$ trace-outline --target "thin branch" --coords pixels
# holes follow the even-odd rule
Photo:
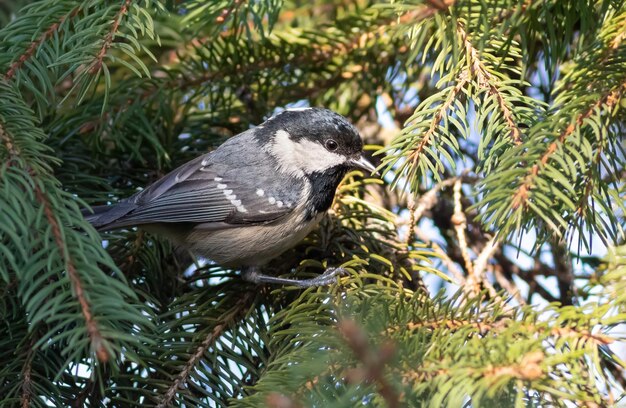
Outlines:
[[[367,334],[353,320],[343,320],[338,323],[337,327],[346,342],[357,358],[362,364],[363,368],[351,370],[346,376],[351,383],[359,383],[363,382],[376,384],[380,395],[385,401],[388,408],[396,408],[400,406],[400,397],[398,393],[385,377],[384,372],[385,365],[393,355],[395,350],[394,346],[390,343],[383,344],[379,349],[375,350],[370,347]]]
[[[466,281],[461,269],[448,255],[438,244],[430,240],[429,236],[424,233],[419,227],[415,227],[415,233],[417,237],[427,245],[429,245],[433,250],[439,257],[447,268],[450,273],[454,276],[457,285],[466,290],[467,286],[465,283]]]
[[[437,194],[443,189],[452,186],[459,179],[464,183],[472,184],[478,181],[478,177],[465,174],[463,175],[446,179],[436,184],[431,188],[420,196],[419,200],[416,203],[414,196],[409,196],[407,200],[407,207],[410,211],[410,218],[407,225],[411,228],[416,228],[417,225],[425,212],[430,210],[437,204],[438,200]],[[406,240],[407,245],[412,241],[411,237],[415,235],[415,231],[409,233]],[[398,222],[396,226],[405,225],[406,221]]]
[[[525,305],[526,303],[525,299],[521,295],[521,290],[517,286],[513,280],[509,280],[502,272],[502,268],[492,267],[492,271],[497,283],[514,298],[521,305]]]
[[[90,306],[85,296],[82,283],[71,256],[67,251],[67,246],[62,234],[60,225],[48,198],[46,194],[41,188],[38,176],[34,169],[29,168],[29,174],[33,181],[35,195],[36,199],[43,208],[44,214],[51,228],[55,243],[63,261],[76,297],[79,302],[83,316],[85,320],[88,334],[92,348],[100,361],[104,362],[108,360],[109,354],[104,345],[105,341],[91,313]],[[19,150],[16,146],[12,137],[0,122],[0,137],[9,151],[9,161],[19,156]]]
[[[560,297],[560,301],[562,305],[574,305],[574,280],[571,260],[567,248],[561,243],[555,241],[551,243],[551,251],[553,258]]]
[[[564,143],[565,140],[574,133],[576,129],[582,126],[586,119],[590,117],[598,110],[603,107],[609,110],[620,101],[626,88],[626,81],[604,95],[585,111],[577,116],[573,123],[571,123],[562,131],[557,139],[548,145],[548,147],[538,162],[532,166],[512,200],[512,208],[515,209],[521,206],[526,207],[529,197],[528,193],[534,185],[535,178],[539,175],[540,171],[548,162],[551,157],[557,150],[559,145]]]
[[[35,353],[34,347],[35,343],[32,337],[28,345],[28,350],[26,360],[22,369],[22,382],[21,407],[26,408],[30,407],[31,402],[33,394],[32,391],[32,361]]]
[[[494,235],[486,244],[474,262],[473,269],[474,277],[478,278],[483,286],[488,290],[490,297],[499,302],[506,311],[512,311],[511,307],[497,292],[490,281],[485,277],[489,259],[492,257],[499,247],[499,243]]]
[[[240,315],[244,313],[249,302],[254,296],[254,291],[249,291],[225,314],[223,315],[221,320],[200,344],[193,355],[189,359],[172,384],[171,384],[163,395],[156,408],[164,408],[170,405],[175,395],[184,385],[196,365],[203,357],[206,352]]]
[[[483,249],[474,262],[474,271],[475,275],[483,276],[486,270],[488,262],[494,254],[499,248],[499,243],[494,235],[487,243]]]
[[[462,184],[459,178],[454,183],[453,191],[454,203],[454,213],[451,220],[454,226],[457,237],[458,244],[464,261],[464,266],[468,276],[468,284],[477,288],[476,293],[480,292],[479,285],[483,278],[475,276],[473,264],[470,257],[465,231],[467,227],[467,219],[462,207],[461,198],[461,190]]]
[[[474,47],[470,41],[467,33],[462,24],[457,23],[457,33],[461,36],[466,52],[469,56],[469,64],[472,74],[476,75],[479,87],[488,89],[489,94],[494,95],[507,125],[510,130],[510,137],[515,145],[520,145],[522,142],[521,136],[522,132],[516,123],[513,117],[513,113],[507,104],[497,84],[498,80],[487,70],[479,55],[478,50]]]
[[[415,196],[412,194],[410,194],[407,199],[407,208],[409,212],[408,230],[405,242],[406,247],[409,248],[415,239],[415,230],[417,223],[421,217],[424,210],[421,210],[418,216],[417,207],[415,200]],[[432,194],[431,197],[433,197],[436,202],[436,194]],[[424,197],[423,195],[420,199],[420,203]],[[433,190],[431,189],[429,193]]]
[[[464,370],[468,375],[473,375],[480,374],[481,378],[484,378],[491,382],[496,382],[503,376],[515,378],[522,380],[531,381],[539,379],[545,374],[541,364],[545,359],[545,354],[541,351],[532,351],[522,356],[520,363],[496,366],[490,364],[483,368],[465,367]],[[413,369],[403,372],[401,375],[405,384],[424,382],[432,379],[438,376],[452,376],[451,370],[447,368],[429,368],[427,364],[418,369]]]
[[[90,339],[92,347],[100,361],[105,362],[109,359],[109,354],[104,345],[104,339],[94,319],[90,309],[90,305],[85,295],[82,283],[71,256],[66,250],[67,246],[64,240],[59,223],[54,213],[47,197],[40,186],[35,180],[35,193],[37,200],[43,207],[45,215],[50,225],[55,242],[62,258],[65,262],[65,268],[67,272],[74,291],[75,295],[79,302],[84,319],[85,318],[88,335]],[[31,172],[32,177],[36,179],[36,175]]]
[[[501,330],[506,330],[510,328],[511,318],[500,318],[494,322],[486,321],[481,321],[454,319],[434,320],[430,320],[411,322],[407,323],[406,330],[411,331],[419,330],[423,329],[434,330],[446,329],[455,332],[459,330],[463,330],[469,327],[475,329],[477,334],[483,336],[489,333],[496,333]],[[597,346],[601,345],[605,346],[615,342],[614,338],[603,334],[593,333],[589,330],[580,328],[566,327],[557,327],[547,328],[535,325],[531,323],[526,323],[518,327],[528,333],[543,333],[555,337],[572,339],[586,343],[591,343]],[[390,327],[384,332],[388,334],[398,331],[399,327]]]
[[[497,25],[501,23],[505,20],[510,18],[512,16],[517,13],[524,13],[527,9],[531,7],[533,3],[533,0],[525,0],[522,4],[517,7],[506,10],[500,13],[494,20],[493,25]]]
[[[119,28],[122,18],[128,13],[128,9],[132,2],[132,0],[125,0],[119,10],[114,17],[113,22],[110,29],[104,38],[103,42],[99,51],[96,55],[94,60],[90,63],[89,74],[95,74],[100,70],[102,66],[103,60],[108,50],[111,46],[113,42],[115,36]]]
[[[18,157],[20,153],[19,154],[19,149],[14,143],[12,138],[4,128],[4,127],[0,121],[0,140],[5,146],[8,152],[9,156],[9,162],[13,158]]]
[[[447,98],[437,109],[434,115],[429,128],[422,136],[421,140],[416,147],[412,148],[406,159],[411,162],[413,166],[416,166],[421,154],[430,142],[430,138],[434,135],[437,128],[444,116],[446,112],[454,102],[457,96],[461,91],[470,81],[470,76],[468,70],[463,70],[457,77],[457,83],[451,90]]]
[[[52,24],[41,34],[39,38],[31,43],[25,52],[20,55],[10,66],[4,77],[7,80],[12,79],[18,70],[23,66],[25,62],[33,56],[38,48],[56,32],[56,31],[66,20],[71,19],[77,15],[82,8],[82,5],[77,6],[69,13],[63,16],[56,22]]]

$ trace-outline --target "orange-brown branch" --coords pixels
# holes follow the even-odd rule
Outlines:
[[[529,198],[529,193],[534,184],[534,180],[538,175],[542,167],[546,165],[551,157],[557,150],[560,145],[580,127],[583,125],[584,121],[592,116],[596,110],[604,107],[609,110],[621,99],[626,88],[626,81],[616,88],[608,92],[603,96],[584,112],[578,115],[574,122],[569,124],[560,134],[556,140],[550,143],[538,162],[532,166],[529,172],[525,177],[522,184],[513,197],[512,208],[515,209],[521,206],[525,206]]]
[[[408,157],[408,159],[415,167],[423,150],[429,143],[437,128],[439,123],[443,118],[445,113],[455,101],[457,96],[469,81],[469,73],[464,69],[459,75],[457,79],[457,83],[451,91],[446,99],[438,108],[432,120],[429,128],[423,136],[421,140],[416,147],[414,147]]]
[[[391,343],[383,344],[379,349],[375,350],[370,348],[367,335],[353,320],[343,320],[338,323],[337,327],[349,347],[357,358],[362,364],[362,368],[356,368],[349,371],[346,376],[349,381],[355,383],[362,383],[360,382],[372,383],[376,385],[379,393],[386,402],[387,407],[392,408],[400,407],[400,397],[398,393],[385,377],[384,372],[385,365],[392,356],[395,350]]]
[[[31,43],[25,52],[18,57],[10,66],[4,76],[6,80],[12,79],[25,62],[33,56],[36,51],[46,40],[50,38],[65,21],[74,17],[79,13],[82,8],[82,5],[76,7],[69,13],[63,16],[56,22],[51,25],[41,34],[39,38]]]
[[[494,382],[503,376],[507,376],[518,379],[530,381],[539,379],[545,374],[541,364],[545,358],[543,351],[534,351],[528,353],[523,356],[520,362],[508,365],[497,366],[489,365],[483,368],[467,367],[465,369],[468,375],[479,375],[488,379]],[[405,384],[430,380],[438,376],[450,376],[452,370],[441,368],[431,368],[427,365],[420,368],[407,371],[400,374]]]
[[[163,395],[156,408],[164,408],[170,406],[173,398],[180,387],[184,385],[195,366],[203,357],[205,353],[228,328],[236,318],[243,314],[254,296],[253,292],[250,291],[240,299],[232,309],[222,317],[221,322],[214,326],[212,330],[198,347],[193,355],[189,359],[172,384],[171,384]]]
[[[92,75],[96,73],[101,69],[104,57],[111,46],[113,42],[115,35],[119,28],[122,18],[126,15],[131,4],[133,0],[125,0],[120,9],[116,14],[114,18],[110,29],[105,36],[102,44],[100,49],[95,58],[90,65],[89,71]]]
[[[29,173],[34,182],[34,190],[36,199],[43,208],[45,216],[51,228],[55,243],[60,254],[65,264],[65,268],[67,272],[76,297],[78,299],[83,317],[85,318],[88,334],[92,347],[100,361],[107,361],[109,357],[108,352],[104,346],[104,339],[91,313],[90,306],[85,296],[82,283],[71,256],[66,250],[67,246],[63,238],[61,228],[48,199],[45,192],[41,188],[36,172],[31,168]],[[10,135],[0,123],[0,137],[9,151],[9,161],[19,155],[19,151]]]
[[[21,404],[21,408],[26,408],[30,407],[33,394],[32,391],[32,362],[34,351],[34,341],[31,339],[28,346],[28,350],[26,360],[22,369]]]
[[[510,137],[517,146],[522,143],[521,136],[521,132],[513,117],[513,113],[507,104],[493,76],[486,68],[479,55],[478,50],[474,47],[470,41],[466,31],[460,23],[457,26],[457,32],[462,39],[468,56],[470,61],[468,61],[472,74],[476,75],[479,86],[488,89],[489,94],[494,95],[507,125],[510,130]]]
[[[37,201],[43,206],[45,216],[50,225],[55,242],[62,258],[65,262],[65,267],[76,296],[79,302],[84,319],[85,317],[88,335],[90,339],[92,347],[100,361],[104,362],[109,359],[109,354],[104,345],[104,340],[90,310],[90,305],[85,295],[82,282],[74,263],[71,255],[67,253],[65,244],[58,221],[44,192],[36,181],[35,183],[35,193]],[[35,174],[31,172],[33,178],[37,178]]]
[[[453,332],[465,328],[469,327],[475,330],[478,334],[482,335],[508,327],[506,318],[496,322],[447,319],[444,320],[409,322],[406,326],[406,330],[411,331],[423,329],[433,330],[442,329],[447,329]],[[584,342],[590,342],[597,346],[604,345],[608,345],[614,342],[613,338],[609,336],[601,334],[595,334],[587,329],[576,329],[569,327],[555,327],[546,329],[541,327],[527,324],[518,327],[530,333],[548,333],[552,336],[580,340]],[[387,334],[397,332],[398,327],[391,327],[386,330]]]

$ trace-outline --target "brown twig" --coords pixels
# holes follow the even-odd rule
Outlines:
[[[12,79],[16,73],[23,65],[27,60],[31,58],[39,47],[56,32],[56,31],[67,19],[71,19],[77,15],[83,7],[80,4],[67,14],[63,16],[56,22],[52,24],[41,34],[39,38],[31,43],[25,52],[20,55],[10,66],[4,76],[6,80]]]
[[[85,317],[88,335],[90,339],[92,347],[100,361],[105,362],[109,359],[109,354],[104,345],[105,341],[91,313],[90,306],[85,295],[82,282],[71,256],[66,250],[66,244],[63,238],[58,220],[54,213],[46,196],[39,184],[35,180],[35,195],[38,201],[43,207],[45,216],[51,228],[56,245],[65,263],[65,268],[67,272],[74,291],[75,295],[79,302],[84,319]],[[31,172],[32,178],[36,178],[34,172]]]
[[[105,341],[91,313],[90,306],[85,296],[81,280],[71,255],[67,251],[67,246],[64,240],[58,220],[45,193],[42,189],[36,173],[31,167],[29,174],[33,180],[34,190],[36,199],[43,208],[44,214],[49,224],[58,250],[65,264],[66,270],[76,297],[79,302],[83,316],[85,320],[88,334],[92,348],[95,352],[99,360],[104,362],[108,360],[109,354],[105,346]],[[0,122],[0,139],[3,141],[9,152],[9,160],[19,156],[19,150],[15,145],[13,139]]]
[[[9,160],[19,156],[19,151],[18,147],[14,144],[13,140],[5,129],[0,121],[0,140],[5,146],[8,152],[9,156]]]
[[[521,305],[525,305],[526,303],[525,299],[521,295],[521,290],[517,286],[513,280],[509,280],[502,272],[502,268],[492,267],[492,271],[497,283],[506,291],[512,296],[514,297],[517,302]]]
[[[497,25],[501,23],[512,16],[517,13],[524,13],[532,4],[534,0],[527,0],[518,7],[506,10],[500,13],[494,20],[493,25]]]
[[[91,66],[88,70],[90,74],[95,74],[100,70],[102,66],[103,60],[108,50],[111,46],[113,42],[115,35],[119,28],[122,18],[127,14],[129,6],[130,6],[133,0],[124,0],[124,2],[114,17],[113,22],[109,31],[105,36],[100,49],[96,55],[93,61],[89,65]]]
[[[419,143],[412,149],[406,159],[411,162],[413,166],[416,166],[419,159],[423,151],[429,143],[431,138],[435,133],[437,127],[443,118],[446,112],[454,102],[457,96],[461,91],[469,82],[470,78],[468,70],[463,70],[457,77],[457,83],[451,90],[447,98],[437,109],[434,115],[429,128],[423,135]]]
[[[529,171],[518,190],[515,194],[512,201],[512,208],[515,209],[521,206],[526,207],[529,197],[529,193],[533,186],[534,182],[540,171],[548,162],[551,157],[557,150],[559,145],[574,133],[576,129],[582,126],[586,119],[590,117],[600,108],[604,106],[609,110],[620,100],[626,88],[626,81],[604,95],[585,111],[577,116],[573,123],[571,123],[562,131],[557,139],[548,145],[548,147],[541,157],[538,163],[534,164]]]
[[[521,137],[522,133],[514,120],[513,113],[507,104],[500,90],[496,79],[486,68],[479,55],[477,50],[470,41],[467,33],[462,24],[457,23],[457,32],[460,36],[466,49],[466,53],[469,57],[469,64],[472,74],[476,76],[479,87],[486,88],[489,94],[494,95],[507,125],[510,130],[510,136],[516,146],[522,143]]]
[[[494,235],[486,244],[474,262],[473,267],[473,272],[475,279],[479,279],[481,285],[486,288],[491,298],[499,302],[506,311],[511,311],[512,309],[502,297],[497,292],[490,281],[486,278],[486,273],[488,262],[492,257],[499,247],[499,243]]]
[[[448,270],[454,277],[456,281],[455,283],[461,287],[465,290],[467,287],[465,278],[460,268],[448,255],[438,244],[430,240],[430,238],[417,227],[415,227],[415,233],[417,237],[427,245],[429,245],[433,250],[439,257],[446,266]]]
[[[22,369],[22,384],[21,391],[22,389],[21,400],[21,407],[26,408],[30,407],[32,396],[32,362],[34,355],[35,350],[34,349],[35,341],[31,338],[28,345],[28,350],[25,363]]]
[[[554,240],[551,244],[551,250],[555,267],[555,273],[559,290],[560,302],[563,305],[574,305],[574,281],[572,265],[567,248],[563,243]]]
[[[461,252],[464,263],[465,270],[468,276],[468,284],[475,287],[476,294],[480,291],[480,283],[483,278],[475,276],[473,264],[470,257],[468,247],[465,231],[467,227],[467,221],[465,213],[463,210],[461,200],[461,190],[462,184],[460,179],[457,179],[454,184],[453,190],[454,204],[454,212],[451,220],[455,230],[459,248]]]
[[[544,371],[540,364],[542,363],[545,358],[543,351],[534,351],[528,353],[523,356],[519,364],[515,364],[503,366],[489,366],[483,371],[483,375],[494,382],[497,381],[498,377],[506,376],[523,380],[530,381],[539,379],[544,375]]]
[[[486,379],[491,382],[495,382],[504,376],[529,381],[536,380],[542,378],[545,374],[541,364],[545,358],[543,351],[533,351],[523,355],[519,363],[515,363],[508,365],[503,365],[499,366],[489,365],[483,368],[465,367],[464,370],[467,375],[474,376],[478,375]],[[418,369],[414,369],[401,373],[404,383],[415,382],[422,382],[430,380],[438,376],[447,376],[451,375],[451,370],[447,368],[429,368],[427,364]]]
[[[385,365],[392,356],[395,350],[394,346],[390,343],[383,344],[379,349],[374,350],[370,347],[367,334],[354,321],[344,319],[339,322],[337,327],[346,342],[357,358],[362,364],[363,368],[351,370],[347,375],[348,380],[355,383],[360,382],[373,383],[377,385],[378,392],[385,401],[389,408],[396,408],[400,406],[400,397],[398,393],[385,377],[384,374]]]
[[[233,322],[237,318],[244,312],[249,302],[254,296],[254,292],[250,291],[245,294],[228,312],[223,315],[219,323],[213,327],[213,329],[200,344],[193,355],[189,359],[174,381],[165,392],[156,408],[164,408],[170,405],[172,400],[179,389],[184,386],[190,374],[197,364],[203,357],[205,353],[215,342],[229,327]]]

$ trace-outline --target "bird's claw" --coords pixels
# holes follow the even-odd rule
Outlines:
[[[320,275],[314,278],[302,280],[282,278],[261,274],[253,269],[248,270],[243,272],[243,279],[250,282],[256,283],[277,284],[301,287],[305,288],[312,287],[326,286],[332,284],[337,283],[340,276],[344,276],[348,274],[347,270],[338,266],[337,268],[328,268]]]
[[[339,267],[335,268],[328,268],[320,275],[314,278],[309,279],[298,282],[303,282],[308,285],[304,287],[320,286],[324,286],[338,282],[339,277],[343,276],[348,275],[348,271],[346,269]]]

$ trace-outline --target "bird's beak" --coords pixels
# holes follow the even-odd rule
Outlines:
[[[377,173],[376,167],[362,156],[358,156],[360,157],[353,159],[350,161],[353,166],[360,169],[364,170],[370,173],[371,174]]]

